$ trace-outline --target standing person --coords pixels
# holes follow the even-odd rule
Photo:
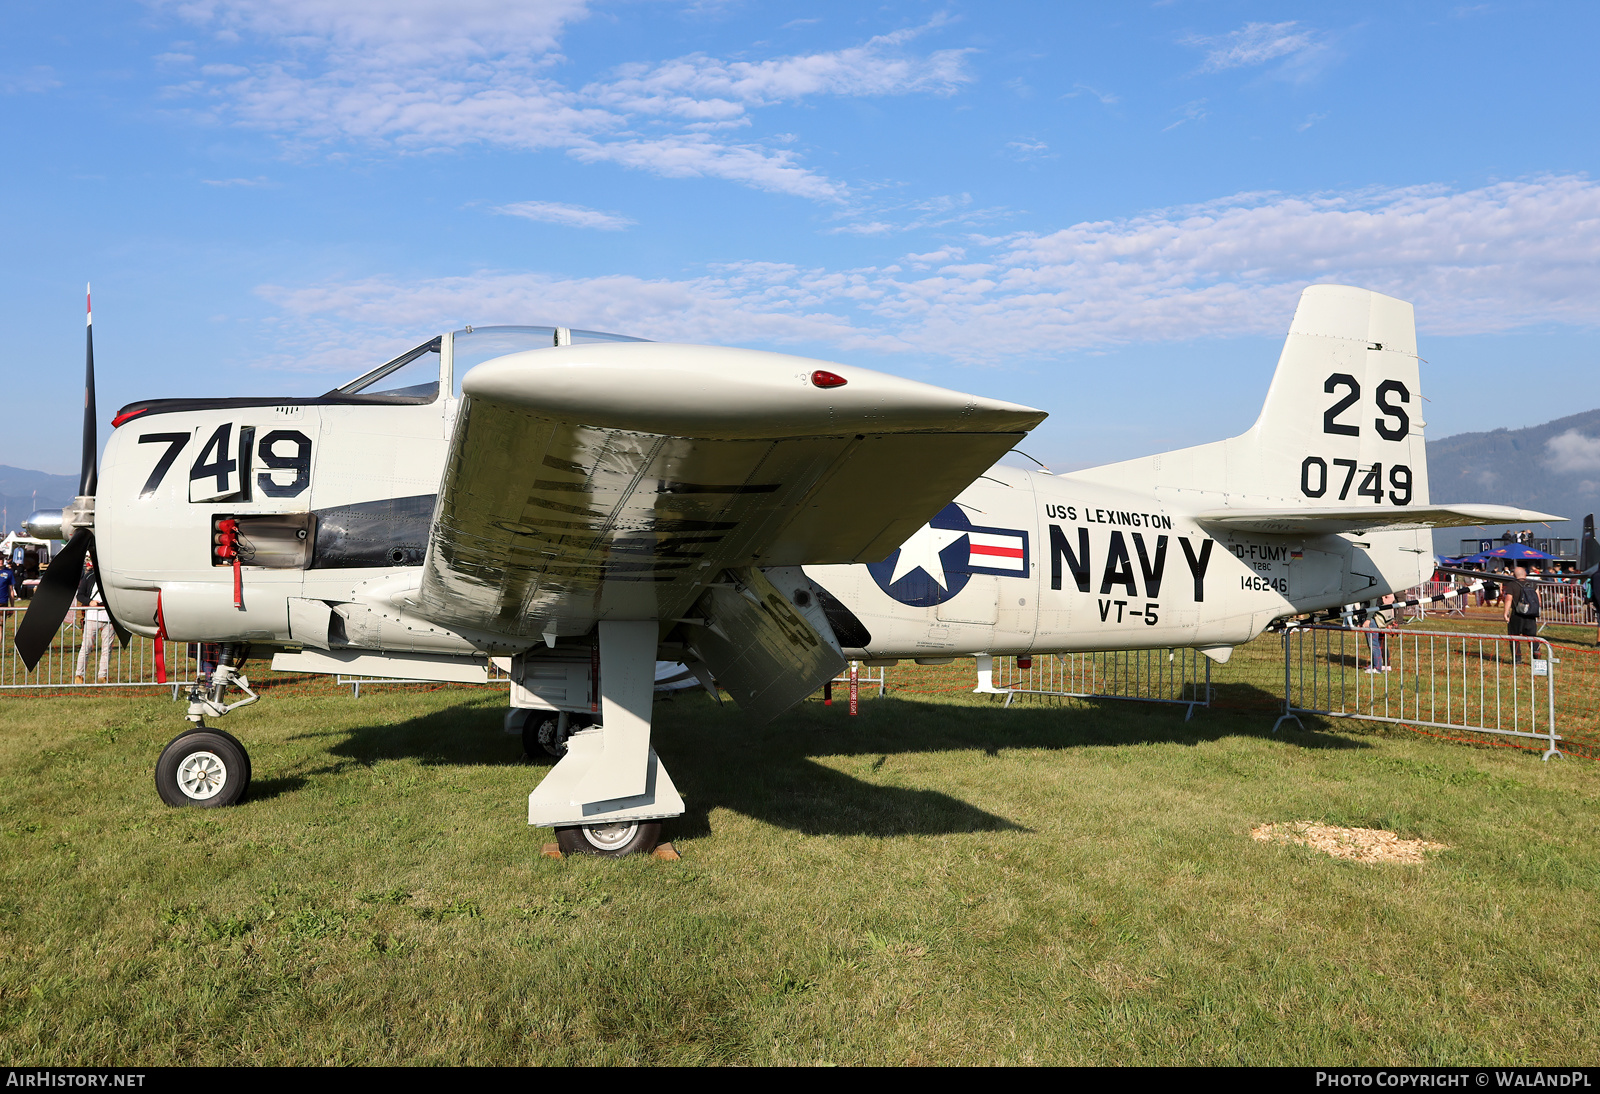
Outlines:
[[[1384,631],[1392,622],[1393,613],[1389,608],[1395,601],[1395,594],[1386,594],[1382,599],[1378,608],[1369,613],[1365,624],[1370,655],[1370,663],[1365,672],[1369,674],[1392,671],[1387,660],[1385,644],[1386,635]]]
[[[19,579],[8,560],[0,560],[0,607],[10,607],[15,603]]]
[[[84,576],[80,582],[76,598],[82,609],[83,635],[76,665],[75,684],[84,684],[89,654],[98,637],[100,652],[97,681],[102,684],[107,682],[110,656],[115,633],[105,606],[98,575],[91,560],[86,559]]]
[[[1509,588],[1505,597],[1504,618],[1508,625],[1508,634],[1513,637],[1536,637],[1541,606],[1537,590],[1526,582],[1529,581],[1527,568],[1518,564],[1513,572],[1517,580],[1522,583],[1519,594],[1516,590]],[[1512,645],[1514,663],[1519,663],[1521,643],[1516,641]]]
[[[1595,639],[1596,646],[1600,648],[1600,569],[1598,569],[1587,578],[1587,600],[1595,608],[1597,619],[1597,629]]]

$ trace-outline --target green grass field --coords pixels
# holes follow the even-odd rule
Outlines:
[[[613,1063],[1241,1063],[1584,1063],[1600,1054],[1596,889],[1600,886],[1600,764],[1445,742],[1394,726],[1324,722],[1272,736],[1271,695],[1238,671],[1227,703],[1184,722],[1182,707],[1083,701],[1001,707],[971,695],[970,661],[946,669],[892,669],[893,695],[864,700],[859,718],[813,701],[759,729],[701,693],[657,706],[656,744],[691,808],[669,828],[683,861],[540,858],[550,833],[525,826],[526,795],[543,773],[501,729],[503,693],[486,689],[368,689],[358,701],[330,687],[284,687],[223,723],[250,746],[256,775],[249,800],[230,811],[171,810],[156,800],[151,769],[162,746],[181,729],[181,707],[160,694],[0,698],[0,1057],[10,1064]],[[1449,845],[1423,866],[1364,866],[1248,837],[1257,824],[1302,820],[1385,828]]]

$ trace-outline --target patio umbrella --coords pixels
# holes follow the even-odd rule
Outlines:
[[[1501,546],[1474,556],[1475,560],[1499,559],[1522,560],[1547,560],[1555,557],[1526,545],[1513,543]]]

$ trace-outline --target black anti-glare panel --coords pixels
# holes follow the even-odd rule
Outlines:
[[[315,541],[309,569],[419,566],[423,563],[437,495],[430,494],[379,500],[351,505],[315,510]]]

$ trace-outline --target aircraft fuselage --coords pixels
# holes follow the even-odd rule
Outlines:
[[[439,626],[407,610],[403,593],[420,568],[459,401],[448,398],[417,405],[355,405],[314,400],[235,400],[209,407],[151,411],[124,422],[107,442],[99,491],[97,535],[112,611],[136,632],[155,635],[158,588],[166,637],[180,641],[242,641],[289,647],[308,641],[296,626],[298,605],[333,605],[343,625],[333,644],[378,651],[465,655],[518,652],[530,642]],[[807,574],[845,607],[860,627],[833,622],[846,655],[874,658],[921,658],[1167,646],[1225,647],[1248,640],[1276,617],[1357,601],[1417,583],[1427,556],[1426,532],[1299,536],[1210,532],[1185,515],[1175,496],[1121,490],[1063,475],[995,467],[881,563],[806,567]],[[250,554],[240,565],[241,596],[235,602],[233,564],[218,553],[218,525],[236,519]]]

